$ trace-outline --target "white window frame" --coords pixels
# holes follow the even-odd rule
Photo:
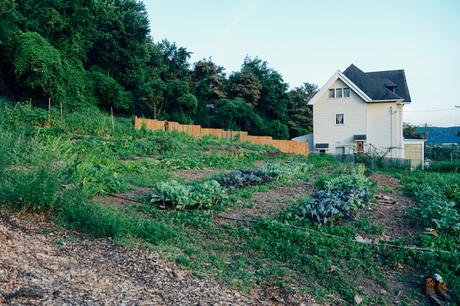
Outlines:
[[[343,98],[349,98],[351,95],[351,89],[348,87],[344,88],[343,89]],[[347,90],[348,92],[348,96],[345,95],[345,91]]]
[[[336,88],[335,91],[335,96],[337,99],[341,98],[339,99],[343,98],[343,88]],[[338,96],[338,94],[340,91],[340,96]]]
[[[332,99],[336,98],[336,95],[335,88],[331,88],[330,90],[329,88],[329,94],[328,94],[330,99]],[[333,93],[333,95],[331,98],[331,93]]]
[[[344,125],[345,120],[344,119],[344,114],[342,113],[340,114],[336,114],[335,117],[335,125],[341,126]],[[338,118],[336,117],[340,115],[342,115],[342,123],[336,123],[338,122],[337,120]]]

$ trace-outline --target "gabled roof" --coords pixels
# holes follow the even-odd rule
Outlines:
[[[343,73],[339,70],[334,74],[313,98],[309,101],[309,105],[315,104],[317,100],[326,93],[326,92],[337,79],[341,80],[366,102],[399,101],[406,103],[411,102],[411,99],[408,88],[404,70],[397,70],[370,72],[364,72],[354,65],[352,63]]]
[[[395,70],[371,72],[364,72],[354,65],[352,64],[342,73],[346,76],[370,97],[373,101],[392,100],[402,100],[405,102],[411,102],[411,99],[408,88],[404,70]]]
[[[312,98],[309,102],[308,104],[311,105],[315,104],[317,100],[327,92],[332,84],[338,79],[342,80],[347,86],[348,86],[359,96],[366,102],[370,102],[373,100],[368,96],[346,76],[339,70],[337,70],[334,74],[328,81]]]

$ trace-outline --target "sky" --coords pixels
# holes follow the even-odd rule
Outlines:
[[[239,70],[246,55],[266,60],[270,67],[278,71],[291,88],[299,86],[304,82],[316,83],[320,88],[337,70],[343,71],[352,63],[364,71],[404,69],[413,103],[405,106],[404,121],[419,125],[446,126],[460,125],[460,108],[453,107],[460,104],[460,0],[316,0],[144,0],[149,16],[152,35],[155,41],[167,39],[193,52],[191,62],[210,57],[216,64],[225,67],[227,74]]]

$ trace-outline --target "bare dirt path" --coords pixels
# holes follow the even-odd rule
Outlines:
[[[35,221],[30,222],[4,214],[0,214],[0,304],[21,305],[60,305],[64,304],[81,305],[124,305],[246,305],[301,304],[288,302],[278,293],[271,293],[264,290],[256,291],[250,296],[224,287],[211,278],[198,279],[173,264],[166,263],[159,259],[157,254],[147,252],[138,248],[127,249],[113,244],[110,240],[82,237],[75,233],[54,232],[45,229],[51,228],[51,223]],[[304,305],[311,305],[311,300]]]
[[[242,207],[231,207],[225,211],[225,215],[235,218],[248,218],[273,217],[295,204],[300,198],[304,197],[313,191],[314,187],[309,183],[299,183],[297,182],[291,186],[283,186],[275,187],[266,192],[255,192],[247,202],[252,202],[250,206]]]
[[[375,224],[381,226],[385,229],[385,233],[391,239],[406,237],[414,237],[418,231],[413,226],[410,221],[409,213],[411,209],[415,207],[415,203],[410,199],[402,194],[401,185],[398,179],[385,174],[372,174],[371,179],[375,181],[377,185],[382,191],[377,194],[377,202],[369,206],[369,214],[374,220]]]

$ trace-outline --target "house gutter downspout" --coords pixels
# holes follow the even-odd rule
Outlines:
[[[394,107],[390,106],[390,149],[391,157],[393,157],[393,125],[393,108]]]

